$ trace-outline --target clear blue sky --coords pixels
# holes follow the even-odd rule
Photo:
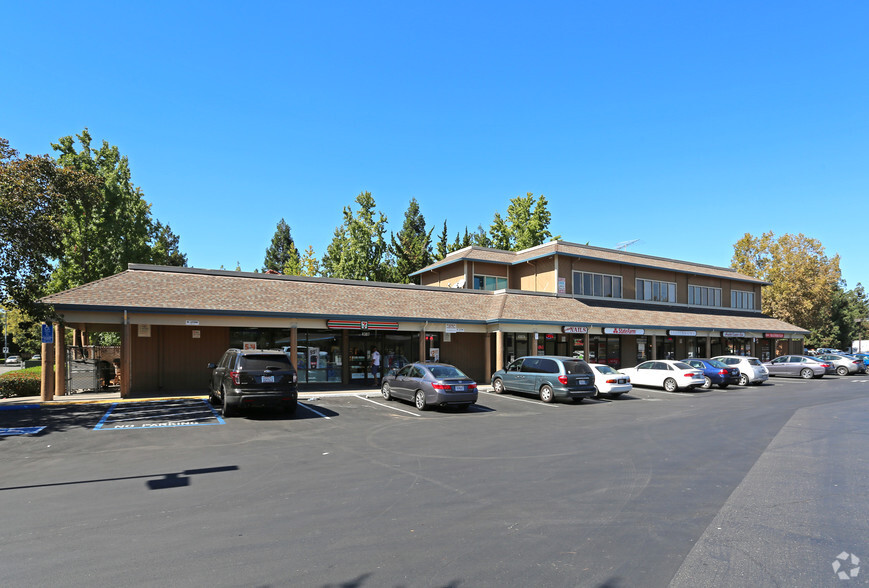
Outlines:
[[[528,192],[545,195],[553,212],[552,232],[566,240],[610,248],[625,240],[639,239],[631,251],[728,267],[734,243],[746,232],[802,233],[821,240],[830,256],[838,252],[848,287],[868,282],[865,228],[869,182],[869,3],[850,1],[696,2],[404,2],[5,2],[0,20],[3,72],[0,76],[0,134],[22,153],[48,153],[52,142],[88,127],[96,142],[105,139],[129,157],[134,183],[142,188],[156,218],[172,226],[192,267],[259,269],[279,219],[286,218],[300,251],[310,244],[321,258],[342,213],[360,191],[370,191],[395,232],[411,197],[417,198],[429,226],[448,222],[450,234],[490,224],[495,211],[505,212],[510,198]]]

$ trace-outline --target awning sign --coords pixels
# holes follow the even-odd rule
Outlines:
[[[562,326],[562,332],[568,334],[584,334],[588,333],[588,327],[580,326]]]
[[[355,320],[327,320],[327,327],[331,329],[367,330],[398,330],[398,322]]]
[[[782,333],[764,333],[764,337],[766,338],[773,339],[780,339],[785,337],[786,336]]]
[[[445,326],[445,333],[460,333],[464,332],[464,328],[461,328],[456,325],[458,324],[452,323],[446,323]]]
[[[729,331],[722,331],[722,337],[729,338],[745,338],[746,336],[745,332]]]
[[[677,336],[694,337],[698,336],[696,331],[678,330],[669,330],[668,333],[671,336]]]
[[[622,328],[604,328],[603,331],[605,334],[624,335],[644,335],[645,332],[644,329]]]

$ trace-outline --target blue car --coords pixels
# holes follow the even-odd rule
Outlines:
[[[862,360],[866,366],[869,366],[869,353],[856,353],[851,355],[854,357]]]
[[[720,388],[725,389],[731,384],[738,384],[740,377],[740,370],[736,367],[729,366],[720,361],[712,359],[688,358],[681,361],[690,365],[694,368],[702,370],[705,382],[700,388],[709,389],[714,384]]]

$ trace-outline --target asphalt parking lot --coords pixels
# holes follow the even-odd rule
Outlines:
[[[768,385],[674,394],[639,388],[620,400],[548,405],[530,397],[485,394],[466,412],[443,410],[418,412],[411,404],[360,395],[303,400],[295,416],[261,411],[226,420],[200,400],[40,407],[24,405],[0,411],[0,428],[45,427],[37,433],[1,435],[0,497],[4,506],[4,532],[0,539],[0,557],[6,585],[62,583],[72,585],[279,586],[688,586],[841,585],[833,566],[846,553],[868,558],[869,463],[865,457],[869,377],[826,378],[822,380],[774,379]],[[867,582],[868,574],[854,577],[850,584]]]

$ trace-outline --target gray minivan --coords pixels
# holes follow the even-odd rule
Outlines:
[[[563,356],[527,356],[516,359],[505,368],[495,372],[491,380],[494,392],[498,394],[508,391],[538,395],[543,402],[551,403],[557,398],[569,399],[578,402],[595,395],[594,376],[589,365],[581,359]]]

